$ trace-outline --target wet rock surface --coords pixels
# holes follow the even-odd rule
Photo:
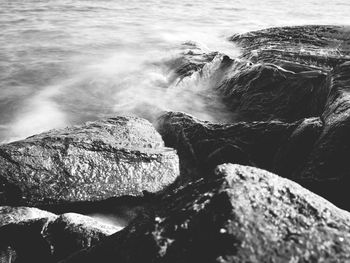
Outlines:
[[[162,139],[149,122],[140,118],[128,117],[117,117],[59,130],[54,130],[30,137],[24,140],[11,143],[0,146],[0,177],[4,182],[1,187],[1,202],[17,203],[21,202],[27,204],[36,205],[50,203],[59,203],[79,201],[92,201],[104,199],[114,196],[131,195],[142,195],[142,191],[155,192],[172,183],[178,175],[178,158],[175,151],[165,147]]]
[[[330,91],[324,113],[321,117],[325,125],[320,136],[314,146],[299,176],[299,181],[315,192],[319,193],[338,205],[348,210],[350,209],[350,205],[348,201],[350,181],[350,167],[348,159],[350,152],[350,93],[350,61],[337,66],[329,75],[329,81]]]
[[[255,166],[270,170],[274,170],[274,164],[281,147],[289,138],[302,122],[288,123],[278,121],[260,122],[240,122],[229,124],[218,124],[202,121],[196,118],[186,114],[178,112],[170,112],[159,118],[158,126],[158,130],[163,137],[168,146],[177,149],[180,159],[180,163],[183,179],[189,175],[192,177],[196,175],[201,176],[206,173],[211,173],[214,168],[219,164],[224,163],[234,163]]]
[[[333,68],[342,63],[350,60],[350,27],[332,26],[298,26],[292,27],[273,28],[231,36],[230,40],[241,48],[242,52],[240,57],[232,61],[226,72],[226,76],[216,88],[224,97],[226,102],[234,113],[237,121],[259,121],[276,119],[291,122],[304,118],[320,116],[324,109],[330,87],[326,82],[327,75]]]
[[[218,92],[222,94],[225,102],[229,107],[233,113],[236,121],[262,121],[277,120],[291,122],[304,118],[318,116],[322,113],[328,92],[329,91],[326,82],[327,73],[321,70],[315,71],[310,71],[305,67],[302,72],[298,72],[293,69],[285,69],[274,64],[261,63],[242,65],[242,62],[232,62],[232,66],[228,71],[227,76],[217,88]]]
[[[210,178],[198,180],[174,191],[159,196],[159,207],[147,215],[136,220],[122,231],[107,238],[98,245],[80,252],[61,262],[180,262],[343,262],[350,259],[350,245],[349,240],[350,214],[336,207],[322,198],[312,193],[293,182],[256,168],[237,165],[220,165]]]
[[[346,26],[318,25],[312,25],[308,26],[303,26],[281,27],[272,28],[235,35],[229,39],[244,49],[241,56],[254,62],[272,63],[283,67],[288,70],[291,68],[294,69],[299,66],[311,69],[330,69],[350,59],[350,27]]]

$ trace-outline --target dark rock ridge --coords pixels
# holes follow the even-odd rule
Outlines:
[[[307,161],[297,178],[297,180],[312,190],[327,197],[331,201],[340,206],[349,210],[350,206],[348,201],[350,181],[350,165],[348,159],[350,155],[350,65],[350,61],[337,66],[330,74],[329,83],[330,91],[324,113],[321,117],[324,123],[324,128],[320,136],[313,147],[310,155],[308,156]]]
[[[292,123],[287,123],[278,121],[252,122],[240,122],[229,124],[216,124],[201,120],[186,114],[178,112],[170,112],[160,117],[158,123],[158,130],[163,137],[167,146],[177,149],[180,159],[180,166],[183,180],[193,180],[189,177],[195,177],[202,176],[206,173],[211,173],[214,168],[219,164],[227,162],[255,166],[273,171],[278,164],[283,161],[288,162],[290,157],[283,157],[282,154],[294,155],[300,155],[301,150],[297,149],[295,154],[291,148],[297,143],[293,143],[285,152],[281,150],[288,141],[292,138],[299,138],[306,133],[305,129],[309,129],[311,134],[304,139],[311,145],[317,136],[322,125],[319,118],[307,119]],[[293,170],[298,163],[289,163],[290,169],[287,171]],[[307,148],[303,141],[301,145]]]
[[[59,130],[54,130],[30,137],[24,140],[18,141],[0,146],[0,177],[2,181],[1,198],[2,203],[8,202],[17,203],[21,202],[34,205],[49,203],[56,203],[80,201],[94,201],[108,198],[113,196],[132,195],[142,195],[142,191],[155,192],[172,183],[178,175],[178,158],[175,151],[165,147],[162,138],[148,121],[139,118],[129,117],[117,117]]]
[[[229,39],[243,48],[241,57],[248,59],[255,63],[261,62],[266,63],[272,63],[280,66],[287,70],[294,69],[299,65],[302,68],[307,67],[310,69],[330,69],[350,59],[350,27],[343,26],[312,25],[308,26],[303,26],[281,27],[272,28],[235,35]]]
[[[324,199],[308,191],[297,184],[257,168],[226,164],[218,167],[210,178],[198,180],[174,191],[160,196],[160,205],[154,212],[136,220],[125,229],[107,238],[96,246],[73,255],[60,263],[119,262],[237,262],[344,262],[350,260],[350,214],[336,207]]]
[[[218,92],[224,97],[225,103],[229,106],[235,117],[235,121],[261,121],[278,120],[292,122],[304,118],[318,116],[322,113],[328,92],[326,81],[327,74],[323,71],[307,71],[307,68],[302,68],[303,72],[298,72],[293,69],[287,70],[274,64],[261,63],[253,64],[240,64],[243,62],[233,62],[231,68],[227,70],[227,75],[217,87]]]
[[[304,118],[320,116],[323,112],[329,90],[326,80],[327,74],[336,66],[350,59],[350,28],[338,26],[299,26],[293,27],[272,28],[233,36],[231,40],[243,50],[240,58],[233,61],[227,71],[226,76],[216,88],[224,97],[226,102],[234,113],[237,120],[246,121],[256,121],[276,119],[290,122]]]
[[[102,223],[101,223],[90,217],[74,213],[62,214],[64,215],[38,218],[32,218],[29,216],[21,221],[10,223],[0,227],[0,260],[7,262],[20,262],[27,263],[32,262],[43,263],[56,262],[81,249],[90,247],[96,244],[104,238],[120,230],[122,228]]]

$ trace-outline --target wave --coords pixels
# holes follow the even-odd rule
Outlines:
[[[231,115],[214,88],[222,77],[221,62],[227,56],[220,52],[212,51],[201,43],[191,41],[187,41],[172,51],[162,52],[158,50],[129,50],[125,49],[102,59],[91,61],[64,80],[60,80],[43,88],[24,102],[22,106],[16,113],[16,117],[11,123],[7,124],[3,142],[7,142],[24,138],[34,134],[54,128],[59,128],[95,119],[117,115],[130,115],[145,118],[152,122],[164,111],[183,111],[203,119],[218,122],[223,122],[231,120]],[[231,56],[240,53],[231,46]]]

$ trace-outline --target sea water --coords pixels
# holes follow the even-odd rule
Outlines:
[[[215,51],[225,54],[233,58],[239,54],[239,49],[226,39],[233,34],[275,26],[314,24],[350,25],[350,0],[202,0],[59,0],[0,0],[0,143],[21,139],[52,128],[58,128],[119,114],[145,116],[146,107],[150,115],[153,109],[185,111],[198,117],[214,121],[225,121],[227,117],[224,106],[218,101],[205,98],[205,92],[210,90],[210,82],[206,81],[205,76],[193,76],[177,85],[169,81],[169,69],[165,69],[164,62],[176,58],[184,49],[183,43],[191,43],[208,52]],[[210,73],[216,66],[215,59],[206,69]]]

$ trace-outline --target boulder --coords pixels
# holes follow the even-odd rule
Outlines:
[[[300,73],[294,69],[285,69],[274,64],[261,63],[251,64],[245,63],[243,67],[241,62],[234,61],[231,66],[227,71],[225,78],[218,84],[216,88],[223,98],[235,117],[235,121],[262,121],[277,120],[291,122],[304,118],[320,116],[323,110],[329,90],[326,82],[327,72],[320,70],[312,71],[304,67]]]
[[[44,263],[55,262],[81,249],[89,247],[96,244],[104,238],[120,230],[122,228],[102,223],[88,216],[72,213],[68,213],[59,216],[48,218],[37,218],[9,224],[0,227],[0,259],[9,262],[20,262],[27,263],[31,262]]]
[[[218,166],[210,178],[199,180],[160,196],[159,207],[152,212],[136,220],[123,230],[107,238],[94,247],[83,250],[65,259],[60,263],[118,262],[122,263],[133,262],[266,262],[345,262],[350,260],[350,214],[336,207],[324,199],[312,193],[293,182],[257,168],[228,164]]]
[[[304,118],[319,117],[323,112],[329,90],[326,80],[327,74],[337,65],[350,60],[350,27],[332,26],[296,26],[289,27],[272,28],[235,35],[230,38],[232,42],[239,46],[242,52],[238,58],[231,61],[231,66],[225,68],[225,76],[215,87],[222,95],[226,103],[237,121],[259,121],[278,120],[292,122]]]
[[[64,258],[73,253],[81,249],[89,247],[94,245],[104,238],[121,230],[123,228],[103,223],[91,217],[73,213],[67,213],[60,216],[56,219],[48,222],[41,232],[45,240],[49,243],[53,253],[53,258],[56,260]]]
[[[24,221],[36,219],[49,218],[54,218],[57,216],[56,215],[50,212],[38,209],[39,208],[29,207],[16,207],[4,206],[0,206],[0,227],[8,224],[15,223],[15,224]]]
[[[202,121],[196,118],[186,114],[178,112],[168,112],[159,118],[157,128],[164,140],[167,146],[177,149],[179,155],[182,177],[184,180],[191,179],[202,176],[208,172],[211,173],[214,168],[218,165],[227,162],[260,167],[269,170],[273,170],[275,165],[275,158],[281,146],[285,144],[293,132],[303,122],[287,123],[278,121],[260,122],[240,122],[229,124],[217,124],[206,121]]]
[[[56,204],[79,201],[93,201],[105,199],[113,196],[132,195],[142,195],[142,191],[156,192],[173,182],[178,175],[178,158],[175,151],[165,147],[162,138],[148,121],[133,117],[116,117],[58,130],[54,130],[33,136],[23,140],[5,144],[0,146],[0,177],[2,181],[0,201],[16,203],[20,202],[31,205]]]

